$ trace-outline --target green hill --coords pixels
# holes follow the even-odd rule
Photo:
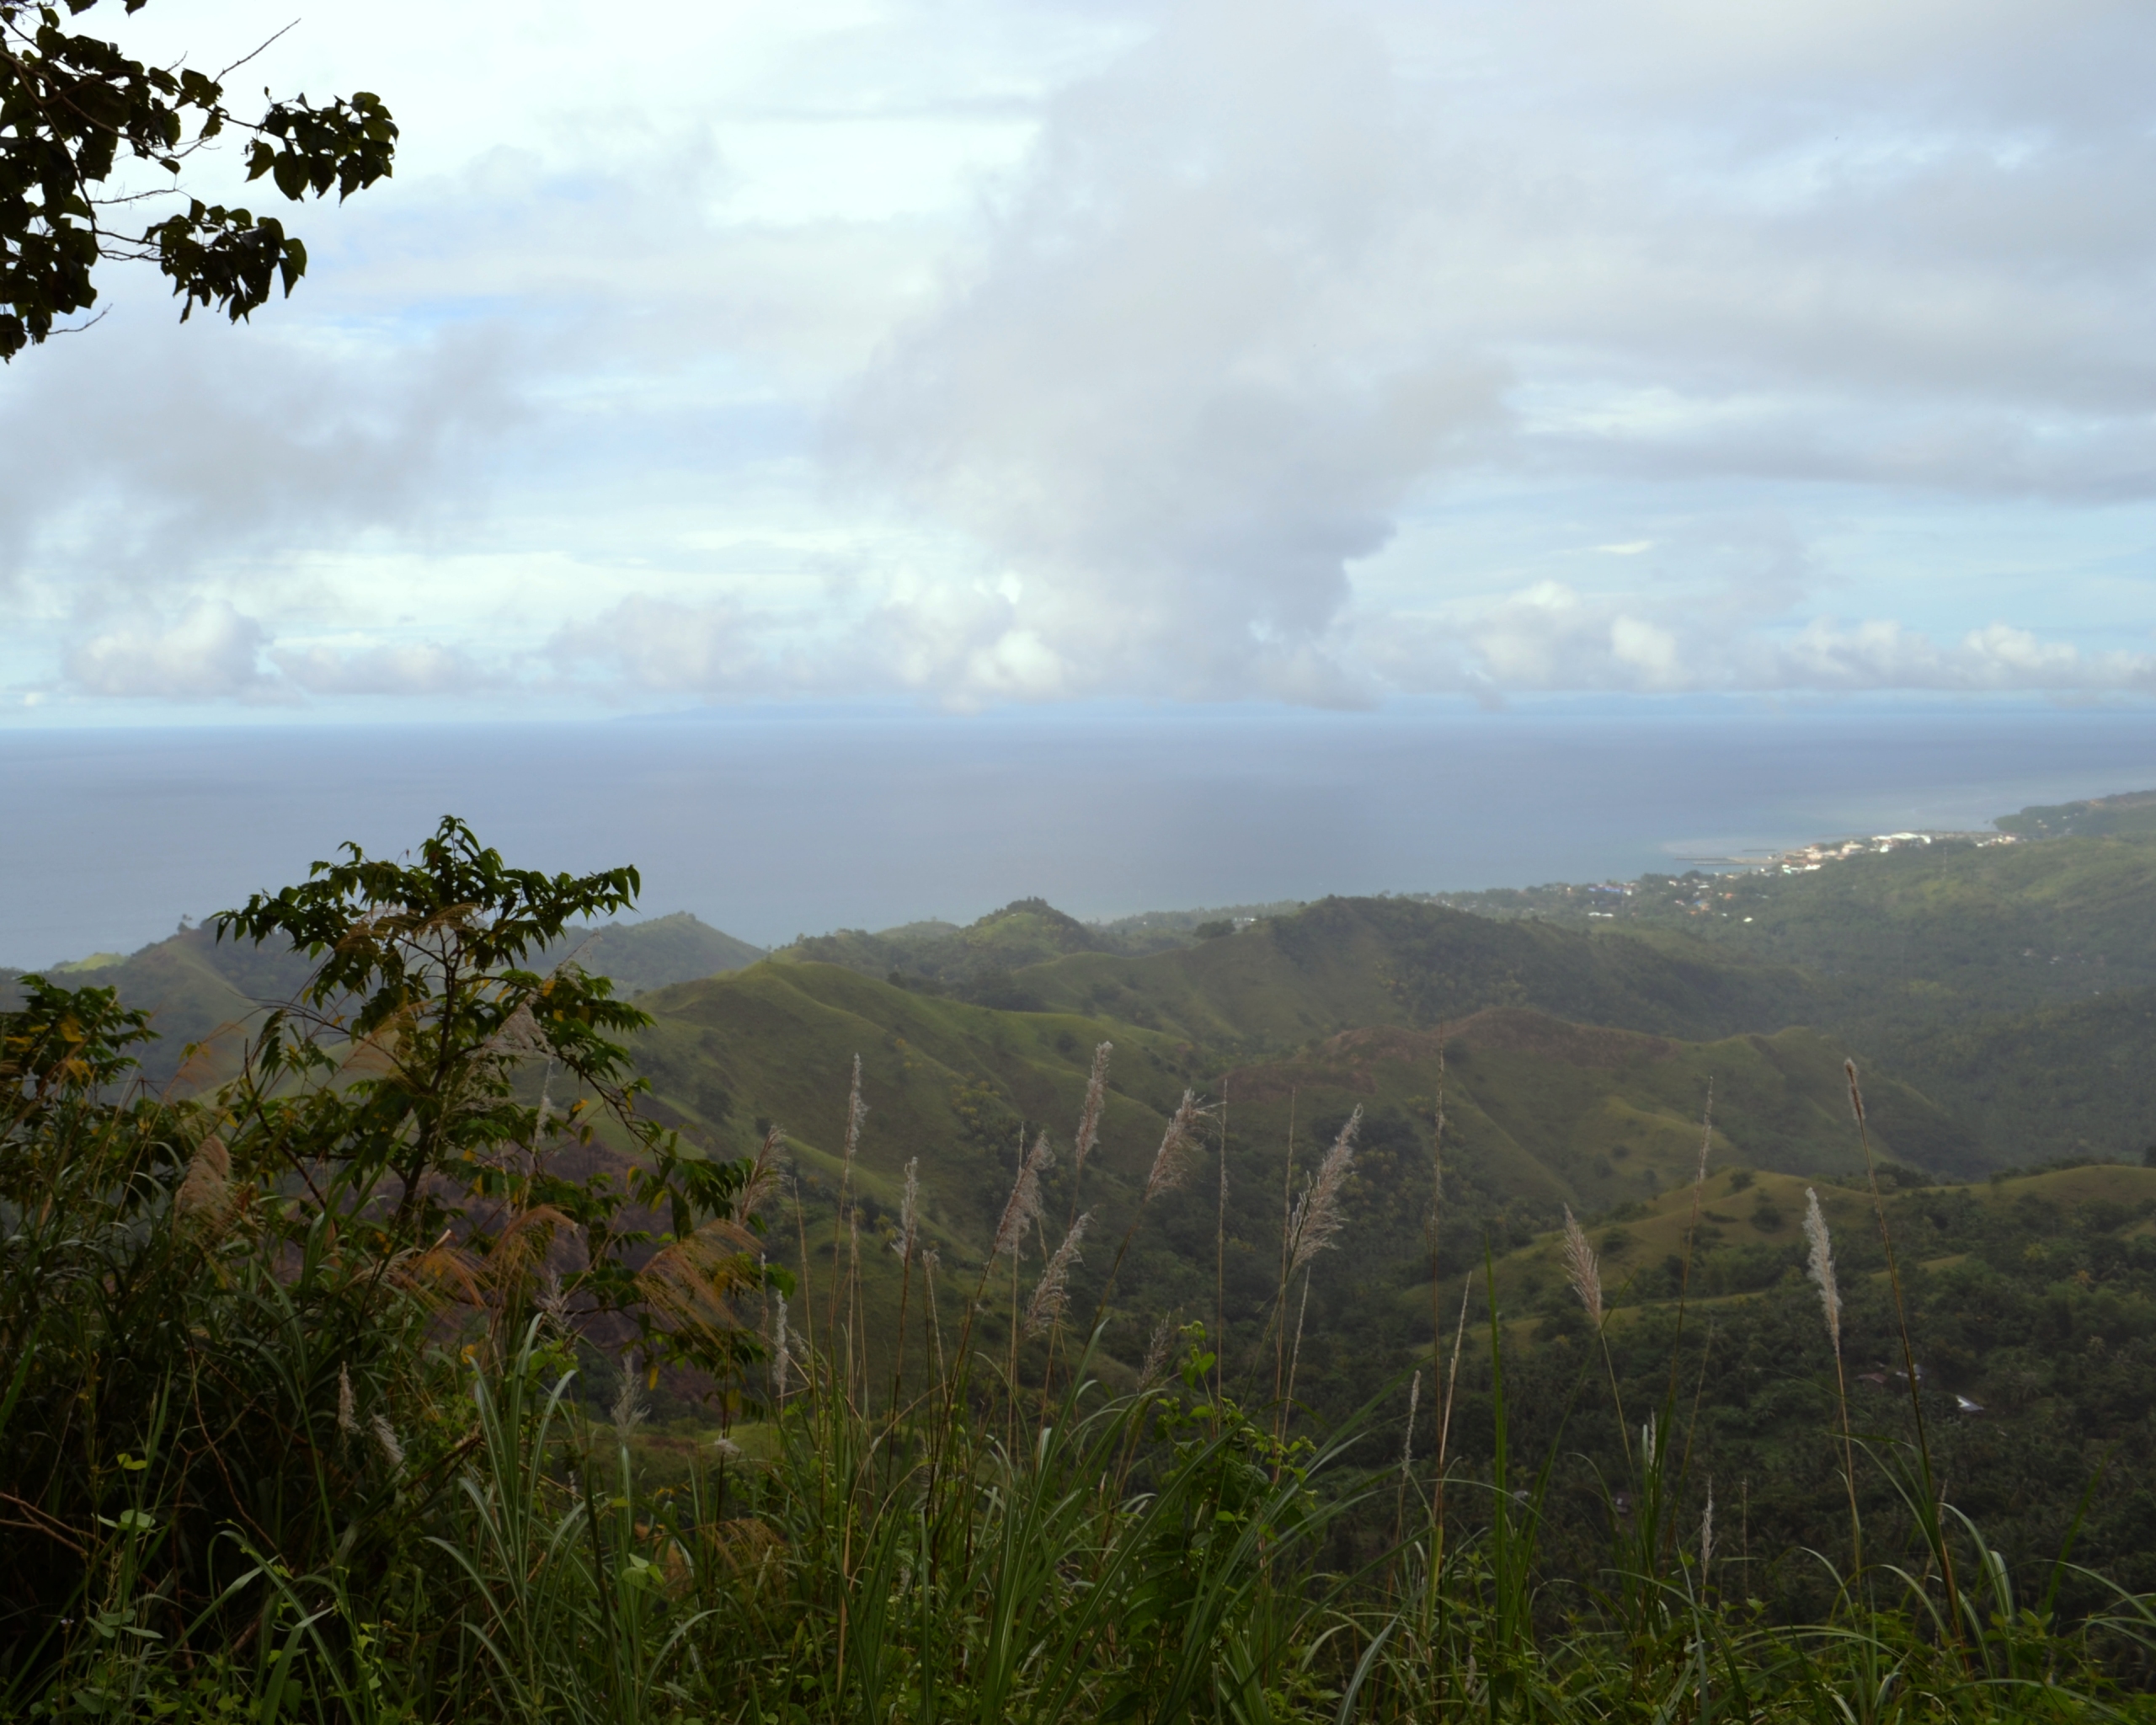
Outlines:
[[[1813,1016],[1817,995],[1805,977],[1787,968],[1715,951],[1664,949],[1643,941],[1521,921],[1502,921],[1405,899],[1326,899],[1291,916],[1263,920],[1234,935],[1131,961],[1081,953],[1013,973],[1011,986],[1038,1007],[1101,1012],[1207,1044],[1257,1051],[1287,1047],[1350,1028],[1381,1024],[1430,1027],[1497,1005],[1522,1006],[1580,1022],[1686,1038],[1774,1030]]]
[[[627,995],[739,969],[765,957],[764,950],[707,926],[690,912],[678,912],[664,916],[572,931],[544,953],[546,963],[558,963],[572,956],[588,974],[611,977],[619,992]]]
[[[2029,838],[2040,839],[2071,836],[2156,836],[2156,791],[2143,791],[2057,805],[2026,807],[2017,814],[1999,817],[1994,824],[2003,831]]]
[[[1474,1256],[1486,1230],[1505,1241],[1553,1224],[1563,1207],[1619,1212],[1689,1183],[1698,1162],[1707,1080],[1716,1086],[1713,1163],[1846,1173],[1859,1166],[1838,1047],[1801,1028],[1700,1043],[1576,1025],[1528,1008],[1500,1006],[1428,1029],[1381,1026],[1342,1033],[1273,1060],[1214,1066],[1197,1044],[1113,1019],[1075,1012],[1012,1012],[910,991],[837,966],[776,961],[645,996],[658,1021],[638,1046],[657,1110],[726,1154],[744,1153],[774,1120],[784,1124],[798,1170],[812,1265],[822,1258],[836,1182],[851,1060],[858,1054],[869,1114],[853,1178],[871,1227],[889,1231],[907,1162],[918,1158],[926,1212],[956,1275],[978,1269],[1025,1141],[1043,1127],[1067,1151],[1096,1043],[1116,1044],[1100,1146],[1079,1190],[1065,1165],[1049,1177],[1049,1217],[1097,1210],[1097,1235],[1121,1236],[1175,1100],[1187,1085],[1210,1100],[1226,1096],[1227,1169],[1225,1297],[1231,1332],[1262,1327],[1275,1284],[1274,1249],[1285,1193],[1309,1172],[1353,1108],[1364,1109],[1360,1162],[1349,1205],[1358,1235],[1355,1277],[1387,1311],[1405,1290],[1425,1284],[1434,1109],[1441,1085],[1446,1113],[1444,1250],[1454,1259]],[[1211,1159],[1201,1179],[1166,1199],[1131,1252],[1114,1302],[1130,1314],[1212,1311],[1219,1168]],[[1951,1121],[1914,1091],[1881,1076],[1869,1097],[1881,1152],[1935,1167],[1969,1165],[1969,1146]],[[1096,1258],[1075,1279],[1082,1298],[1098,1298],[1105,1265]],[[795,1259],[798,1242],[786,1237],[773,1249]]]
[[[916,984],[976,992],[995,990],[1010,971],[1068,953],[1118,950],[1118,944],[1038,899],[1019,900],[965,927],[938,921],[920,922],[874,934],[862,930],[843,930],[821,937],[803,937],[777,955],[788,961],[836,964],[869,975],[911,980]]]
[[[1863,1058],[1884,1063],[1956,1115],[1993,1165],[2073,1155],[2136,1156],[2156,1138],[2156,1062],[2150,1061],[2150,991],[2156,991],[2156,836],[2135,824],[2156,819],[2156,792],[2003,818],[2038,837],[2016,844],[1943,843],[1863,853],[1790,873],[1641,878],[1626,892],[1558,886],[1457,897],[1455,904],[1492,917],[1583,932],[1591,928],[1627,933],[1685,963],[1782,967],[1801,976],[1810,996],[1794,1020],[1830,1028]]]
[[[918,988],[951,993],[985,1003],[1025,1006],[1031,997],[1011,982],[1013,971],[1070,954],[1091,953],[1129,959],[1185,948],[1266,918],[1290,915],[1304,908],[1300,901],[1148,912],[1099,923],[1083,923],[1036,898],[1017,900],[964,927],[938,921],[916,922],[875,932],[845,928],[824,936],[803,936],[773,955],[785,960],[832,964]]]

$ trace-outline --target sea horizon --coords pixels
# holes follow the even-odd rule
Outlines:
[[[2156,787],[2156,711],[2139,703],[2068,706],[2021,701],[1703,699],[1550,699],[1486,710],[1465,702],[1395,702],[1361,711],[1111,702],[959,713],[875,704],[741,708],[544,722],[11,728],[0,733],[0,782],[14,818],[0,829],[0,964],[34,969],[103,951],[129,951],[304,873],[348,840],[374,853],[406,851],[452,812],[515,863],[557,871],[637,865],[644,916],[683,911],[762,947],[841,927],[876,928],[934,917],[963,923],[1014,899],[1038,896],[1082,919],[1344,894],[1444,892],[1635,876],[1854,833],[1978,829],[2025,806]]]

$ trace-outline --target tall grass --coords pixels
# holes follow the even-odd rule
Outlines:
[[[1025,1154],[995,1248],[976,1271],[937,1275],[910,1167],[901,1215],[899,1326],[887,1358],[869,1358],[853,1218],[834,1215],[829,1280],[792,1286],[773,1286],[728,1393],[762,1404],[750,1423],[700,1435],[687,1468],[661,1484],[640,1428],[643,1361],[615,1356],[545,1289],[524,1220],[494,1219],[488,1257],[432,1275],[424,1253],[377,1257],[275,1180],[234,1173],[206,1114],[95,1103],[82,1091],[10,1129],[0,1414],[8,1549],[0,1712],[48,1718],[860,1722],[1432,1720],[1901,1722],[2140,1716],[2149,1702],[2112,1678],[2122,1651],[2156,1650],[2156,1603],[2121,1596],[2100,1617],[2068,1625],[2053,1610],[2068,1555],[2032,1579],[2015,1577],[1938,1489],[1919,1424],[1911,1446],[1822,1430],[1853,1480],[1862,1461],[1905,1493],[1919,1547],[1897,1554],[1856,1526],[1830,1614],[1806,1626],[1764,1621],[1712,1547],[1710,1483],[1689,1477],[1696,1404],[1673,1351],[1665,1393],[1642,1422],[1625,1414],[1607,1348],[1582,1366],[1553,1441],[1517,1453],[1513,1343],[1486,1258],[1428,1355],[1351,1418],[1324,1428],[1292,1403],[1306,1291],[1321,1250],[1355,1226],[1352,1120],[1284,1213],[1269,1338],[1282,1382],[1276,1406],[1241,1401],[1204,1327],[1187,1325],[1139,1378],[1103,1354],[1104,1320],[1073,1329],[1066,1283],[1088,1214],[1074,1190],[1058,1253],[1038,1237],[1045,1140]],[[1566,1422],[1614,1421],[1628,1471],[1607,1483],[1608,1543],[1592,1572],[1557,1572],[1544,1542]],[[1453,1419],[1464,1354],[1489,1384],[1489,1442],[1471,1454]],[[1192,1097],[1154,1159],[1149,1190],[1184,1178],[1201,1140]],[[1568,1268],[1599,1336],[1609,1321],[1591,1245],[1574,1226]],[[868,1127],[857,1076],[846,1105],[847,1162]],[[584,1386],[595,1372],[616,1390],[608,1410]],[[1427,1363],[1431,1442],[1418,1434]]]

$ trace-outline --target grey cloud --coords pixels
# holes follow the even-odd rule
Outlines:
[[[904,689],[960,703],[1123,692],[1348,702],[1392,687],[2142,687],[2142,657],[2047,645],[2013,616],[1918,633],[1886,621],[1816,621],[1838,573],[1805,553],[1802,527],[1612,585],[1533,582],[1460,556],[1385,569],[1386,606],[1358,594],[1358,567],[1393,542],[1396,522],[1460,498],[1524,516],[1577,485],[1639,486],[1709,540],[1730,494],[1768,491],[1796,522],[1852,493],[2041,499],[2064,510],[2156,495],[2156,342],[2145,287],[2156,266],[2156,11],[2121,0],[1926,0],[1732,10],[1724,2],[1169,0],[1153,36],[1049,103],[1038,150],[926,291],[944,232],[934,220],[726,226],[727,166],[702,129],[586,152],[606,165],[566,174],[505,150],[451,179],[399,184],[326,230],[302,294],[242,331],[173,327],[161,293],[131,287],[103,328],[18,363],[1,409],[14,481],[0,505],[0,576],[86,593],[81,618],[148,606],[70,650],[73,686],[197,699],[558,688],[635,698]],[[205,586],[269,618],[295,616],[307,555],[363,537],[549,550],[589,563],[592,589],[536,662],[500,669],[483,644],[303,649],[184,596]],[[852,377],[829,418],[830,466],[867,518],[890,496],[950,533],[883,532],[848,591],[813,596],[814,558],[743,572],[704,548],[738,504],[802,523],[803,432],[837,378]],[[759,601],[794,580],[783,617],[712,590],[760,576]]]
[[[1158,37],[1052,105],[1038,152],[933,314],[899,332],[841,409],[834,443],[853,478],[889,487],[963,532],[979,552],[969,580],[1009,600],[999,633],[978,604],[953,631],[950,595],[894,601],[947,643],[931,675],[979,692],[1065,695],[1105,688],[1348,699],[1376,665],[1350,650],[1353,565],[1387,544],[1399,515],[1459,473],[1652,480],[1708,497],[1730,479],[2094,503],[2156,495],[2156,340],[2144,311],[2156,231],[2156,161],[2141,95],[2156,72],[2156,13],[2090,0],[2037,27],[2025,7],[1836,4],[1762,19],[1682,0],[1625,13],[1579,3],[1543,8],[1196,0],[1169,8]],[[1514,645],[1461,649],[1484,676],[1575,662],[1592,685],[1663,686],[1661,623],[1564,621],[1530,604]],[[2006,666],[1968,644],[1887,657],[1925,686],[2128,674],[2052,658]],[[1765,576],[1737,604],[1753,630],[1786,632],[1816,572]],[[1840,658],[1737,654],[1764,678],[1836,677]],[[1428,579],[1437,610],[1481,572],[1436,569]]]
[[[255,327],[229,329],[198,319],[184,328],[164,327],[168,312],[136,284],[114,319],[80,339],[35,351],[14,363],[0,409],[0,431],[10,450],[10,485],[0,507],[0,585],[34,576],[88,592],[182,585],[206,559],[275,561],[371,527],[414,526],[472,490],[473,437],[514,416],[505,346],[496,332],[475,329],[350,350],[276,329],[268,309]]]

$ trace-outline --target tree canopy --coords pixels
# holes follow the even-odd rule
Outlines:
[[[99,36],[72,31],[66,24],[99,0],[66,0],[65,7],[0,0],[0,360],[46,339],[60,320],[96,304],[95,267],[103,260],[153,260],[181,298],[183,322],[199,304],[244,319],[281,285],[286,295],[307,267],[305,246],[278,218],[188,196],[181,179],[189,158],[230,132],[244,134],[248,181],[267,179],[287,200],[337,191],[339,200],[391,174],[398,129],[382,99],[366,90],[313,104],[303,95],[268,100],[259,120],[243,120],[227,106],[224,80],[243,60],[213,77],[190,67],[150,66]],[[177,195],[186,206],[135,230],[109,224],[104,213]],[[122,193],[112,183],[131,162],[151,164],[170,176],[170,189]],[[130,16],[147,0],[120,0]]]

